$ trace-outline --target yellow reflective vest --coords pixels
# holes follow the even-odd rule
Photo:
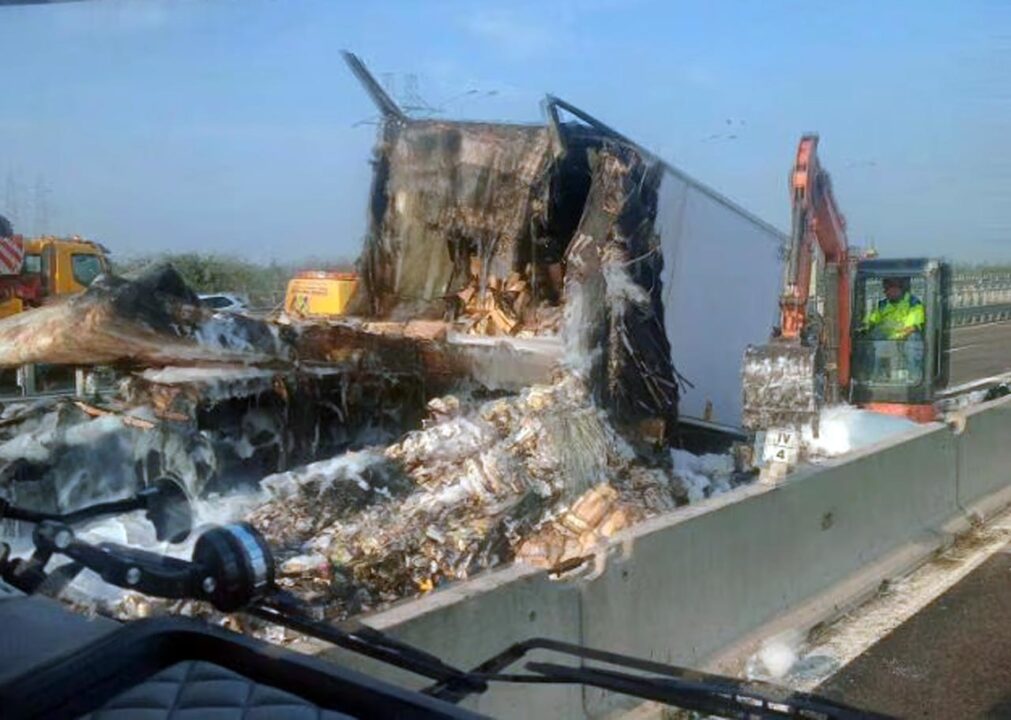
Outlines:
[[[898,340],[903,338],[905,329],[912,327],[922,331],[925,324],[925,309],[922,303],[918,298],[908,292],[897,302],[891,302],[886,299],[882,299],[877,306],[867,317],[864,324],[868,330],[878,330],[891,340]]]

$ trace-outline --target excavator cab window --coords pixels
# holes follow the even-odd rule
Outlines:
[[[852,295],[851,401],[858,404],[887,403],[922,405],[933,402],[936,389],[945,386],[947,371],[946,347],[947,343],[947,281],[950,271],[944,263],[925,259],[895,260],[862,260],[858,265]]]
[[[857,325],[853,345],[853,377],[855,381],[894,386],[916,386],[923,383],[925,376],[925,335],[927,308],[924,304],[927,294],[927,282],[924,276],[882,278],[878,277],[859,278],[855,288],[854,320]],[[923,321],[906,336],[907,317],[922,315]],[[885,284],[895,285],[900,279],[902,284],[898,291],[892,289],[893,297],[898,296],[896,301],[889,301]]]

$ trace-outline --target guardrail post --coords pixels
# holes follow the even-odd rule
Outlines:
[[[36,368],[34,364],[26,364],[17,368],[17,383],[20,388],[22,397],[32,396],[36,394]]]

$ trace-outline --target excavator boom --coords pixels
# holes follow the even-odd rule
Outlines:
[[[840,389],[848,386],[850,378],[851,267],[844,219],[836,204],[829,175],[821,166],[817,154],[818,135],[808,134],[801,138],[789,179],[792,208],[792,225],[780,299],[780,318],[770,343],[764,346],[747,348],[744,366],[744,425],[750,429],[802,425],[814,420],[824,398],[838,399]],[[816,246],[824,259],[824,272],[816,280],[819,303],[812,302],[811,292]]]

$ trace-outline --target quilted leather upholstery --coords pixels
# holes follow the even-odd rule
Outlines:
[[[170,667],[115,697],[100,709],[84,716],[79,720],[350,720],[351,716],[320,708],[296,696],[269,686],[256,683],[232,671],[210,663],[187,660]]]
[[[23,675],[29,675],[35,670],[66,655],[74,653],[87,644],[119,629],[121,624],[99,617],[87,619],[81,615],[69,612],[57,602],[41,596],[17,596],[0,599],[0,657],[0,684],[8,683]]]

